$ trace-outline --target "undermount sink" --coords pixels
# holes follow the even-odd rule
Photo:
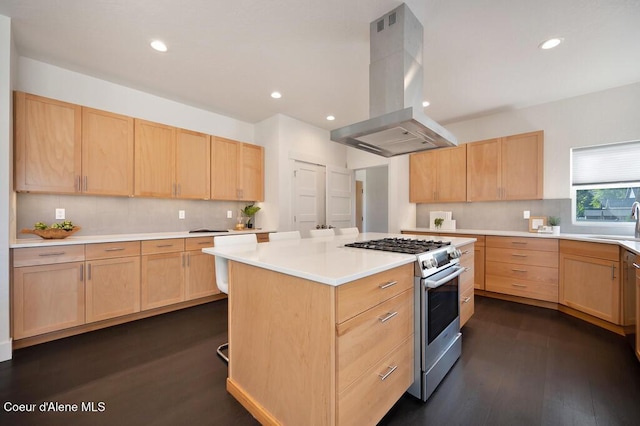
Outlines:
[[[639,241],[640,243],[640,238],[636,238],[631,236],[590,236],[589,238],[604,240],[628,241]]]

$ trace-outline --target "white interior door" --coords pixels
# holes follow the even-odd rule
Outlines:
[[[293,229],[300,231],[303,237],[309,237],[309,229],[315,229],[317,225],[321,225],[325,224],[325,167],[313,164],[295,161],[294,168],[294,180],[293,187],[294,191],[293,210]]]
[[[326,167],[326,189],[327,211],[326,215],[327,219],[327,225],[337,228],[355,227],[355,174],[353,170],[329,166]]]

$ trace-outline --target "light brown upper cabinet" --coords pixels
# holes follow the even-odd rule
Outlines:
[[[176,158],[175,164],[176,182],[176,197],[186,199],[210,199],[210,154],[211,150],[210,141],[211,137],[205,134],[181,129],[177,129]]]
[[[134,123],[133,118],[104,111],[83,107],[82,112],[82,177],[80,182],[81,192],[88,194],[129,196],[133,195],[134,151]]]
[[[232,140],[213,136],[211,146],[211,198],[219,200],[236,200],[259,201],[264,200],[264,147],[239,142]]]
[[[411,154],[410,159],[410,202],[417,203],[450,202],[461,202],[466,200],[466,178],[467,170],[466,159],[467,153],[466,144],[458,147],[440,149]]]
[[[79,192],[82,160],[81,153],[81,106],[20,92],[15,92],[15,191],[62,193],[74,193]]]
[[[543,152],[544,142],[543,131],[527,133],[471,143],[467,143],[467,201],[518,200],[543,199]]]
[[[176,144],[176,128],[139,119],[135,119],[135,196],[173,197],[175,192],[175,166]]]

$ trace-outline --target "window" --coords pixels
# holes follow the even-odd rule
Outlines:
[[[640,201],[640,141],[576,148],[571,149],[571,183],[573,216],[575,224],[614,224],[625,225],[634,221],[631,217],[631,207],[634,201]]]

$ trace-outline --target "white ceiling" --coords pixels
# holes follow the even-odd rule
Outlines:
[[[368,118],[369,23],[402,3],[393,0],[73,0],[0,0],[0,14],[11,17],[18,54],[253,123],[281,113],[328,130]],[[557,100],[640,81],[640,0],[405,0],[424,25],[424,95],[431,103],[424,113],[441,123]],[[562,36],[566,41],[554,50],[542,51],[536,46],[550,36]],[[163,39],[170,49],[165,54],[151,50],[148,43],[155,38]],[[276,101],[268,95],[277,89],[284,97]],[[337,117],[332,123],[324,119],[330,113]]]

